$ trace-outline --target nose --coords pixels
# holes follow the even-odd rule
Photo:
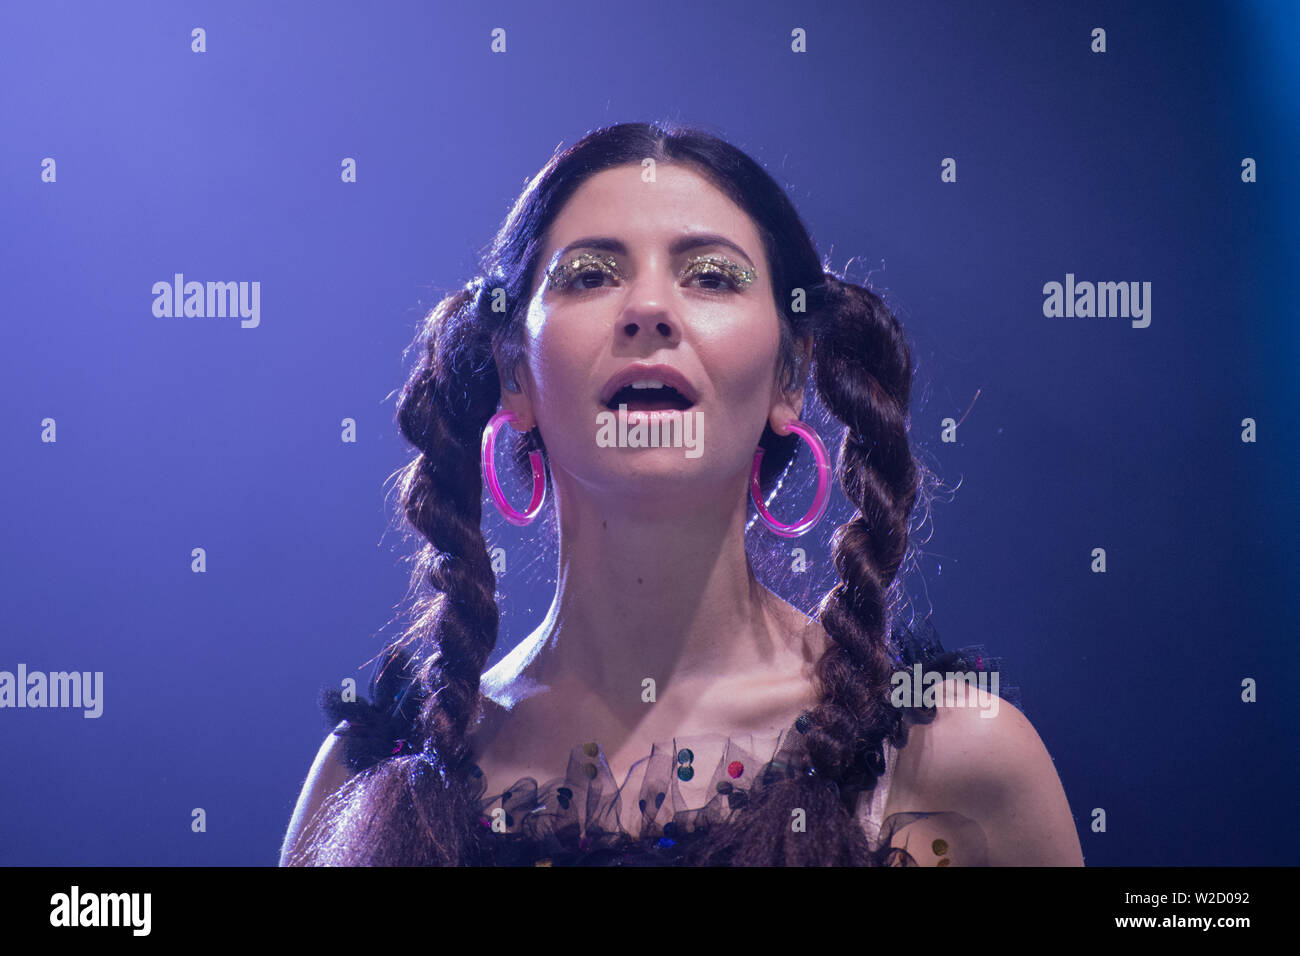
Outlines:
[[[619,330],[630,340],[645,330],[648,335],[655,333],[671,341],[678,339],[681,333],[680,324],[674,311],[671,287],[674,280],[655,274],[639,277],[631,283],[631,288],[619,320]]]

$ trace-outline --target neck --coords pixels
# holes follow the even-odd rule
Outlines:
[[[683,700],[720,681],[791,673],[803,658],[801,638],[806,619],[766,590],[754,577],[744,546],[748,474],[735,476],[713,490],[693,487],[690,495],[649,492],[607,500],[579,493],[566,475],[554,475],[560,528],[556,595],[544,624],[502,662],[500,687],[509,680],[514,701],[545,691],[557,691],[560,701],[593,700],[630,720],[644,711],[647,679],[653,680],[655,697]]]

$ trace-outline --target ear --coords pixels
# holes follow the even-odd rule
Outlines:
[[[509,369],[500,352],[493,354],[501,384],[500,393],[500,406],[515,413],[515,420],[509,424],[517,431],[523,433],[531,431],[536,425],[532,403],[533,385],[526,362],[520,361],[514,364],[513,370]],[[505,386],[512,379],[519,389],[512,391]]]
[[[772,404],[769,414],[769,424],[775,433],[783,436],[792,433],[786,426],[786,422],[799,419],[802,411],[803,399],[807,375],[811,363],[813,340],[810,335],[795,341],[795,351],[797,364],[794,389],[789,392],[782,391],[780,381],[774,383]]]

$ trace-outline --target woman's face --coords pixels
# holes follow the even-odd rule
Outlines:
[[[787,434],[784,423],[801,411],[801,393],[783,395],[776,380],[780,326],[764,250],[755,225],[743,211],[696,172],[682,165],[658,164],[655,182],[644,182],[640,165],[609,168],[589,178],[568,201],[547,233],[531,289],[524,329],[525,359],[515,373],[522,392],[502,391],[502,405],[516,412],[522,431],[537,425],[547,447],[552,473],[562,485],[568,475],[596,494],[671,492],[723,485],[747,474],[766,422]],[[698,450],[689,456],[687,447],[604,447],[600,438],[602,424],[620,413],[609,409],[610,380],[632,363],[669,366],[684,378],[695,404],[678,414],[692,417]],[[636,389],[622,393],[623,399],[662,393]]]

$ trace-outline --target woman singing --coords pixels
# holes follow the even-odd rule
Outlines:
[[[596,131],[552,158],[526,186],[469,284],[434,307],[417,339],[420,361],[399,398],[399,428],[419,454],[401,474],[402,513],[422,539],[413,622],[385,653],[367,701],[327,695],[326,711],[337,727],[320,749],[285,837],[282,865],[1082,865],[1080,842],[1054,764],[1034,729],[1016,707],[952,676],[933,698],[900,700],[896,671],[971,672],[982,664],[943,650],[901,624],[901,567],[913,553],[909,522],[930,476],[908,444],[911,356],[901,325],[875,293],[825,271],[805,226],[781,187],[746,154],[707,132],[664,125],[622,124]],[[558,581],[549,614],[531,635],[484,673],[498,637],[497,579],[480,524],[484,485],[506,519],[523,526],[549,506],[558,536]],[[809,618],[758,582],[750,562],[782,551],[821,517],[836,479],[855,510],[831,541],[837,581]],[[798,449],[823,467],[812,499],[792,500],[778,482]],[[498,463],[530,476],[532,501],[508,500],[498,483]],[[839,454],[832,463],[809,413],[829,414]],[[750,501],[762,523],[746,548]]]

